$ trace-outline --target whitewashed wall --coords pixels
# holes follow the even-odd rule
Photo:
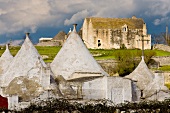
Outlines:
[[[107,99],[111,100],[116,104],[121,103],[125,101],[132,101],[132,81],[128,79],[125,79],[121,77],[106,77],[106,76],[104,77],[98,78],[84,83],[82,86],[82,93],[84,97],[82,98],[85,99]]]

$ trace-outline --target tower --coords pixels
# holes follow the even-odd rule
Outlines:
[[[168,26],[166,24],[166,35],[165,39],[167,44],[169,45],[169,41],[168,34]]]

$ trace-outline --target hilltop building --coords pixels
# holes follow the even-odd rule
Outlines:
[[[71,32],[71,27],[69,31],[67,34],[63,31],[58,32],[58,34],[57,34],[52,38],[43,38],[43,37],[39,39],[39,44],[38,42],[37,46],[62,46],[68,37]]]
[[[142,49],[142,44],[141,42],[143,37],[145,41],[144,42],[144,49],[151,49],[151,35],[149,34],[147,34],[147,30],[146,23],[141,18],[137,18],[134,16],[131,18],[103,18],[93,17],[85,18],[84,21],[82,28],[82,38],[84,41],[84,42],[88,48],[97,49],[109,49],[116,48],[114,49],[125,48],[125,47],[128,49],[136,49],[134,48]]]

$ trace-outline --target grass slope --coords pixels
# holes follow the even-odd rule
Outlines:
[[[131,50],[127,49],[123,50],[117,49],[89,49],[90,53],[93,55],[96,60],[102,60],[115,59],[115,57],[119,51],[120,52],[123,53],[129,51],[127,52],[132,52],[134,54],[140,54],[143,52],[140,50],[135,49]],[[38,51],[40,55],[46,55],[49,57],[43,60],[46,62],[51,62],[57,54],[61,48],[62,47],[58,47],[44,46],[45,47],[41,46],[35,46]],[[170,52],[159,50],[145,50],[145,53],[152,51],[154,51],[156,54],[156,56],[170,56]],[[10,51],[13,56],[15,56],[18,51],[21,48],[19,47],[9,47]],[[5,47],[3,46],[1,46],[0,52],[0,56],[2,55],[5,50]]]

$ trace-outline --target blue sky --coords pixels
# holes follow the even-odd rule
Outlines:
[[[130,18],[134,15],[139,18],[143,18],[147,25],[149,35],[150,34],[157,34],[161,32],[165,32],[166,25],[170,26],[170,0],[0,0],[0,44],[4,44],[12,40],[12,42],[17,44],[23,40],[26,32],[30,32],[30,36],[32,41],[36,43],[40,37],[54,37],[58,32],[62,30],[68,32],[73,23],[78,23],[78,31],[82,24],[84,17],[98,17],[121,18]]]

